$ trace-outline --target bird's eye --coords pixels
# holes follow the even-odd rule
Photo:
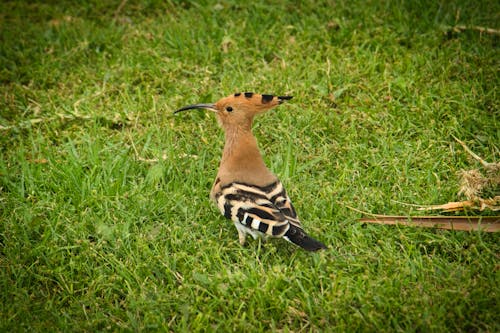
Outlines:
[[[227,106],[226,109],[227,112],[232,112],[233,110],[234,109],[230,106]]]

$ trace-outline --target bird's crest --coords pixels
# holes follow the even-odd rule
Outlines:
[[[270,94],[260,94],[249,92],[242,93],[236,93],[227,97],[223,98],[216,103],[217,106],[221,106],[232,105],[247,109],[269,109],[281,104],[286,100],[290,100],[293,96],[278,96]]]

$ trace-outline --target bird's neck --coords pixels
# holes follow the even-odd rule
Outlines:
[[[251,123],[245,126],[233,127],[225,129],[225,145],[219,171],[219,177],[225,178],[229,181],[235,181],[246,182],[258,185],[266,185],[275,180],[276,177],[269,171],[265,165],[262,157],[260,153],[256,139],[252,133]]]

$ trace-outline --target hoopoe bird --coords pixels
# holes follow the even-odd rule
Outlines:
[[[256,239],[260,237],[265,240],[270,237],[275,238],[282,238],[309,251],[315,251],[326,248],[325,245],[306,234],[302,227],[296,212],[281,182],[265,165],[254,136],[251,129],[254,116],[261,114],[275,107],[292,98],[292,96],[279,96],[246,92],[228,96],[212,104],[196,104],[183,107],[173,113],[196,109],[204,109],[215,112],[218,121],[225,133],[225,143],[219,169],[213,186],[210,193],[210,197],[216,204],[223,215],[234,222],[238,232],[240,244],[244,246],[247,234]]]

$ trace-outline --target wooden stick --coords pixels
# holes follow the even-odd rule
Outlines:
[[[367,223],[414,226],[421,227],[444,229],[449,230],[474,231],[479,230],[487,232],[496,232],[500,231],[500,216],[490,217],[478,217],[456,216],[390,216],[374,214],[369,218],[363,218],[359,219],[360,222]]]

